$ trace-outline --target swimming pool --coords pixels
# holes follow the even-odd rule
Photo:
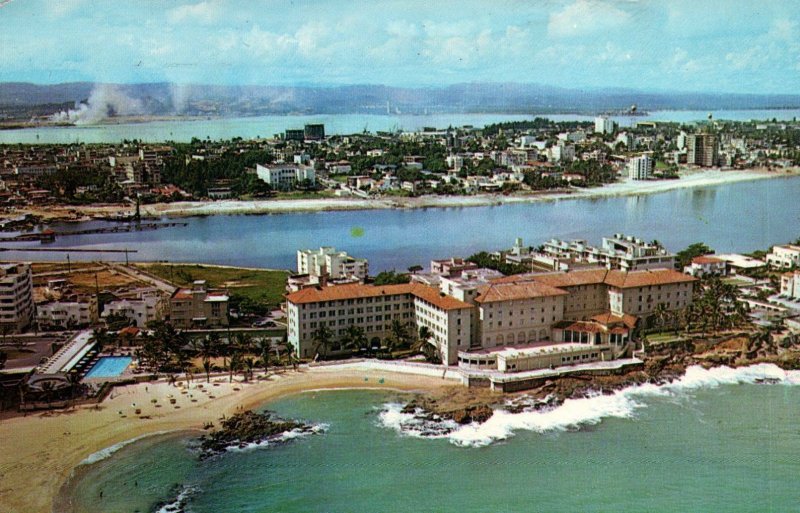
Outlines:
[[[130,364],[132,360],[132,357],[126,356],[108,356],[99,358],[98,360],[86,375],[85,378],[102,378],[119,377]]]

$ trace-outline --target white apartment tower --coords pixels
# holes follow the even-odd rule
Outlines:
[[[595,118],[595,133],[604,134],[612,134],[615,129],[615,125],[614,121],[610,119],[606,116],[599,116]]]
[[[650,178],[652,174],[652,159],[646,155],[632,158],[627,162],[626,168],[627,166],[628,177],[632,180],[645,180]]]
[[[30,325],[34,317],[34,306],[32,292],[33,286],[31,268],[29,264],[23,263],[5,263],[0,265],[0,329],[10,333],[21,332]]]
[[[325,275],[332,280],[355,278],[362,281],[367,277],[369,269],[367,259],[350,257],[345,251],[338,251],[333,247],[321,247],[317,250],[305,249],[297,251],[297,273],[318,277]]]

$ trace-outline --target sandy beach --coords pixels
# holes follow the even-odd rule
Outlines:
[[[349,388],[380,388],[409,391],[428,391],[454,384],[450,379],[372,370],[355,365],[343,366],[320,367],[270,375],[269,380],[229,384],[227,376],[212,377],[212,384],[206,384],[205,379],[195,380],[185,392],[163,381],[115,388],[112,395],[97,406],[84,406],[65,411],[42,412],[0,420],[0,436],[4,449],[0,454],[0,501],[4,513],[52,513],[55,499],[75,468],[90,457],[97,458],[99,452],[140,437],[174,431],[202,429],[203,425],[235,412],[240,408],[249,409],[288,395],[310,390]],[[169,403],[170,396],[176,398],[176,406]],[[141,409],[141,415],[134,414],[136,407]]]

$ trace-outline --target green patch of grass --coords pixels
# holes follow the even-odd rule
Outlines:
[[[686,339],[680,334],[676,336],[673,330],[668,332],[655,333],[646,335],[648,342],[652,344],[666,344],[680,342]]]
[[[289,272],[276,270],[255,270],[249,269],[220,267],[195,264],[135,264],[147,271],[179,286],[190,286],[194,280],[205,280],[210,288],[227,288],[231,294],[239,295],[255,301],[261,301],[271,304],[276,305],[283,301],[283,296]]]

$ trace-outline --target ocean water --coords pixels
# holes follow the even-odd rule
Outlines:
[[[231,453],[199,463],[183,438],[171,437],[139,441],[82,470],[72,489],[73,511],[85,513],[155,512],[157,503],[183,496],[187,510],[195,513],[316,512],[450,512],[589,511],[593,512],[686,511],[797,511],[800,492],[796,485],[800,462],[800,433],[796,421],[800,403],[800,375],[764,365],[743,369],[692,369],[680,382],[664,387],[636,387],[613,395],[577,400],[545,413],[498,414],[482,428],[466,427],[446,436],[430,439],[409,435],[399,429],[405,420],[393,408],[405,396],[379,391],[340,391],[303,393],[267,406],[281,415],[329,425],[325,433],[297,439],[290,444]],[[778,384],[753,384],[767,376]]]
[[[481,207],[319,212],[260,215],[232,215],[186,218],[188,225],[143,232],[59,237],[54,243],[4,243],[0,246],[19,250],[1,252],[0,258],[10,260],[74,260],[125,260],[123,253],[27,252],[24,248],[134,249],[139,252],[129,254],[131,260],[209,263],[287,269],[296,267],[296,249],[334,246],[355,256],[369,259],[371,273],[391,269],[404,270],[413,265],[427,266],[431,259],[467,256],[477,251],[510,248],[518,236],[527,244],[537,246],[553,237],[569,239],[582,238],[599,245],[601,237],[621,232],[650,240],[657,239],[676,252],[695,242],[703,241],[718,252],[747,252],[800,238],[800,180],[797,176],[671,191],[652,195],[582,199],[569,199],[544,202]],[[101,221],[55,226],[64,232],[109,225]]]
[[[218,140],[239,137],[247,138],[270,137],[291,128],[301,128],[308,123],[323,123],[326,127],[326,134],[349,134],[360,133],[366,130],[371,132],[404,130],[415,131],[430,127],[442,129],[467,125],[482,127],[488,124],[506,121],[528,120],[537,117],[546,117],[556,121],[593,121],[594,116],[570,114],[509,114],[487,113],[483,114],[380,115],[345,114],[339,115],[300,115],[229,118],[196,118],[130,123],[52,127],[0,130],[0,144],[26,144],[109,143],[135,139],[147,142],[161,142],[165,141],[188,142],[193,138]],[[773,109],[769,110],[724,110],[711,112],[714,119],[739,121],[777,119],[785,122],[800,117],[800,109]],[[708,111],[654,111],[642,116],[613,116],[614,120],[623,127],[642,121],[663,121],[689,123],[707,120]]]

